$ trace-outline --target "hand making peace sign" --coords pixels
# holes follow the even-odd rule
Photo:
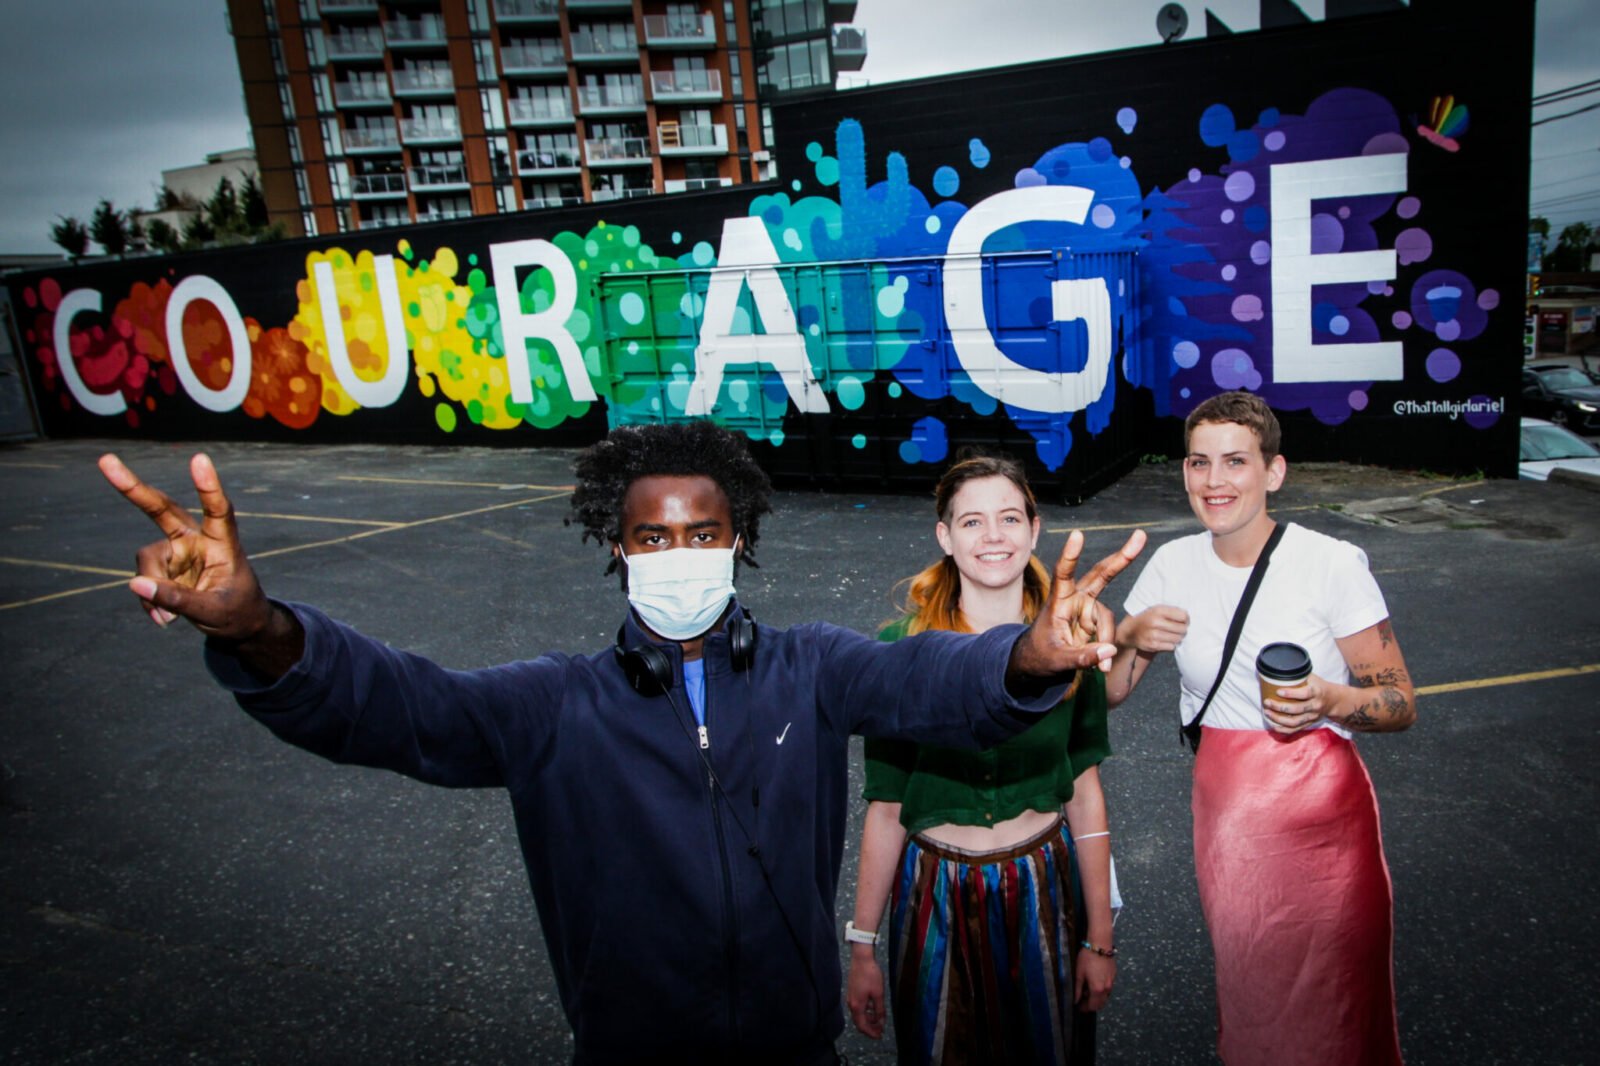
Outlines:
[[[163,626],[182,616],[208,637],[237,644],[247,662],[274,677],[282,673],[299,658],[301,628],[288,612],[275,608],[262,591],[241,545],[233,510],[210,458],[200,453],[192,458],[189,471],[200,501],[202,518],[198,520],[163,492],[144,483],[113,454],[105,454],[98,463],[105,478],[155,523],[165,537],[141,548],[137,554],[137,575],[129,586],[152,619]]]
[[[1071,531],[1055,569],[1049,598],[1027,633],[1014,646],[1007,674],[1046,678],[1096,666],[1107,671],[1116,652],[1114,619],[1111,610],[1098,600],[1105,587],[1141,553],[1147,537],[1142,530],[1135,530],[1120,549],[1094,565],[1081,581],[1075,575],[1085,540],[1080,530]]]

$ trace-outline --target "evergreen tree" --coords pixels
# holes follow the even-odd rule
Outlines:
[[[50,232],[51,241],[66,251],[70,259],[76,260],[85,254],[89,241],[89,230],[75,217],[60,217],[52,226]]]
[[[97,206],[91,218],[89,229],[90,235],[103,249],[108,255],[122,256],[126,250],[128,241],[127,225],[125,215],[116,209],[109,200],[102,199]]]
[[[197,249],[214,243],[217,238],[217,233],[208,220],[205,213],[197,213],[189,218],[183,229],[183,249]]]
[[[136,252],[146,251],[148,247],[148,233],[142,218],[138,213],[131,210],[128,214],[127,236],[129,249]]]
[[[165,253],[174,253],[180,250],[182,246],[182,237],[171,225],[164,220],[158,218],[151,221],[148,228],[148,238],[150,246],[158,251]]]
[[[254,174],[246,173],[240,188],[240,210],[246,230],[253,235],[261,235],[270,225],[269,213],[261,188]]]
[[[206,220],[216,236],[241,232],[243,228],[238,197],[230,179],[225,176],[220,178],[212,196],[205,206]]]

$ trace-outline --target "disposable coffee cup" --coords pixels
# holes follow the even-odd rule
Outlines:
[[[1262,700],[1280,699],[1279,689],[1301,685],[1311,676],[1312,668],[1310,656],[1304,648],[1296,644],[1285,642],[1267,644],[1258,655],[1256,665]]]

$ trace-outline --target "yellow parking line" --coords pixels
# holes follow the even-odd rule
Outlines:
[[[346,536],[251,553],[251,559],[262,559],[349,542],[399,530],[419,527],[565,497],[567,491],[557,491],[547,495],[516,500],[454,513],[369,529]],[[124,586],[134,574],[127,572],[121,580],[56,592],[24,600],[0,604],[0,610],[19,608],[86,593]],[[94,571],[109,573],[119,573],[115,571]]]
[[[0,610],[4,610],[29,606],[90,592],[114,588],[125,587],[133,575],[130,571],[125,577],[120,580],[55,592],[25,600],[0,604]]]
[[[1420,687],[1415,690],[1418,696],[1439,694],[1566,677],[1585,675],[1600,672],[1600,664],[1588,664],[1575,667],[1563,668],[1490,678]]]
[[[335,480],[395,484],[487,488],[494,489],[529,489],[543,491],[572,492],[574,485],[558,486],[518,483],[412,479],[376,476],[342,475]]]
[[[1481,485],[1481,481],[1474,480],[1445,485],[1418,493],[1419,498],[1430,497],[1444,492],[1457,490],[1463,488]]]
[[[52,562],[0,556],[0,563],[19,566],[27,566],[87,573],[132,577],[133,570],[118,570],[75,564]]]
[[[57,470],[62,469],[61,464],[21,461],[5,461],[0,463],[0,468]]]
[[[357,525],[390,528],[400,526],[405,523],[376,520],[366,520],[323,516],[241,511],[236,513],[237,518],[251,518],[320,523]]]

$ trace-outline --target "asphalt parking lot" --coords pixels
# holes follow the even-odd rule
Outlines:
[[[0,447],[0,648],[0,1060],[17,1063],[564,1062],[570,1048],[502,794],[434,789],[382,772],[336,767],[275,742],[207,679],[192,630],[152,627],[124,588],[133,553],[155,530],[99,478],[99,441],[55,441]],[[1415,729],[1360,742],[1380,796],[1397,904],[1397,971],[1403,1047],[1410,1064],[1599,1062],[1600,846],[1600,493],[1561,483],[1447,481],[1343,466],[1295,467],[1277,513],[1366,548],[1421,695]],[[370,633],[460,668],[609,643],[625,604],[599,550],[565,524],[571,452],[221,444],[210,446],[264,583],[273,596],[310,602]],[[1111,721],[1116,757],[1103,769],[1123,893],[1118,986],[1100,1027],[1102,1063],[1212,1063],[1213,992],[1188,843],[1188,755],[1175,740],[1175,675],[1166,659]],[[891,615],[890,586],[936,552],[926,498],[781,492],[739,593],[761,621],[780,625],[821,618],[869,631]],[[1080,507],[1046,506],[1042,553],[1053,558],[1068,528],[1085,528],[1095,558],[1139,524],[1158,542],[1192,530],[1175,465],[1143,467]],[[116,446],[135,471],[172,492],[185,489],[188,446],[143,442]],[[891,1063],[891,1049],[851,1035],[843,1044],[853,1063]],[[850,851],[838,905],[841,927],[854,891]]]

